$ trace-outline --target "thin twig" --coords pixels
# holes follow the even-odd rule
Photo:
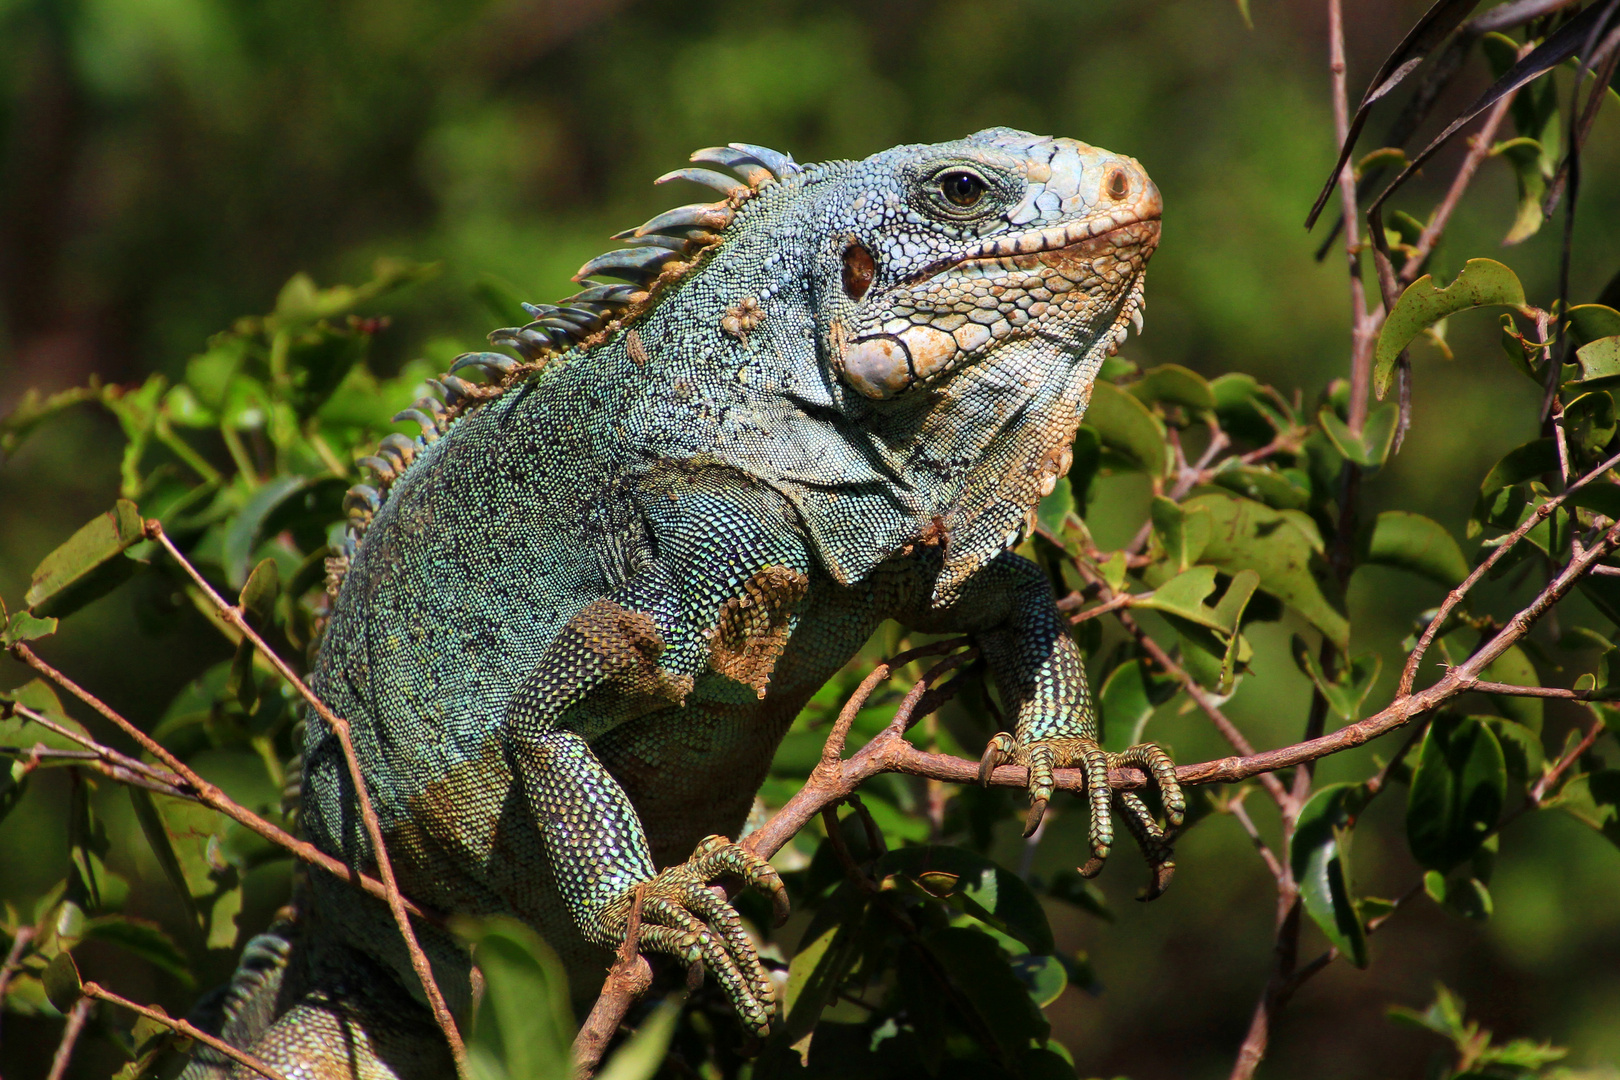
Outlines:
[[[256,1057],[229,1045],[222,1040],[199,1029],[184,1018],[171,1018],[161,1007],[140,1005],[102,987],[97,982],[87,981],[82,984],[81,992],[84,998],[102,1000],[128,1009],[208,1046],[271,1080],[290,1080],[284,1073],[271,1067]]]
[[[11,978],[20,968],[21,959],[28,946],[38,932],[34,926],[18,926],[5,959],[0,965],[0,1003],[4,1002]],[[0,1019],[5,1012],[0,1008]]]
[[[373,855],[391,912],[409,953],[412,964],[435,1018],[454,1054],[458,1075],[466,1076],[466,1052],[462,1038],[411,924],[406,903],[399,888],[353,742],[348,721],[337,716],[267,644],[245,618],[241,607],[229,604],[177,548],[154,518],[144,522],[147,537],[158,542],[192,579],[228,623],[234,626],[305,700],[339,740],[356,795],[359,810],[373,848]]]
[[[81,998],[70,1011],[46,1080],[62,1080],[71,1061],[76,1044],[87,1020],[91,1003],[90,998]]]
[[[1277,882],[1281,884],[1285,878],[1286,872],[1279,859],[1263,838],[1244,805],[1243,797],[1249,789],[1243,789],[1232,796],[1227,805],[1227,810],[1238,822],[1251,839],[1261,857]]]
[[[1546,771],[1529,792],[1529,805],[1539,806],[1544,799],[1547,793],[1582,754],[1586,753],[1607,728],[1602,716],[1594,714],[1593,718],[1582,738],[1550,768]]]
[[[12,655],[70,693],[133,739],[176,774],[183,781],[181,795],[193,799],[223,814],[267,840],[287,850],[299,858],[353,884],[380,900],[388,899],[382,882],[321,851],[312,844],[298,839],[231,800],[221,789],[205,780],[139,728],[36,654],[24,643],[15,643],[9,648]],[[443,920],[407,900],[407,908],[411,913],[436,924]]]
[[[1408,657],[1400,681],[1396,697],[1403,697],[1410,693],[1422,658],[1450,613],[1506,552],[1563,503],[1568,497],[1608,471],[1620,465],[1620,455],[1615,455],[1569,485],[1565,491],[1541,504],[1515,529],[1500,540],[1490,555],[1460,584],[1447,595],[1434,618],[1425,629],[1416,647]]]

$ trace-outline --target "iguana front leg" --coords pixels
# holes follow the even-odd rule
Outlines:
[[[642,823],[624,790],[593,753],[590,742],[628,720],[684,702],[697,678],[721,676],[763,695],[776,659],[791,634],[808,585],[809,556],[779,497],[726,468],[673,464],[653,469],[636,491],[657,554],[612,597],[591,602],[570,619],[510,704],[502,734],[504,751],[548,851],[560,894],[574,922],[589,940],[615,948],[623,942],[637,887],[643,883],[639,947],[703,963],[723,985],[746,1025],[763,1034],[775,1009],[775,990],[733,908],[708,887],[718,877],[732,875],[771,895],[778,920],[786,919],[788,898],[780,879],[766,861],[720,836],[707,836],[687,862],[656,872]]]
[[[1024,831],[1027,837],[1039,826],[1054,789],[1053,770],[1064,766],[1083,769],[1091,815],[1089,837],[1091,856],[1079,871],[1089,877],[1100,871],[1113,845],[1112,811],[1117,805],[1155,875],[1144,898],[1159,896],[1174,872],[1168,834],[1180,825],[1185,813],[1185,801],[1168,754],[1155,744],[1140,744],[1118,754],[1105,751],[1097,741],[1097,726],[1081,655],[1055,602],[1044,574],[1030,561],[1006,552],[968,580],[945,614],[975,636],[1014,719],[1014,729],[992,737],[981,761],[979,777],[984,784],[995,766],[1008,761],[1028,767],[1031,804]],[[1113,791],[1107,779],[1110,767],[1140,766],[1152,774],[1159,787],[1167,824],[1162,829],[1137,794]]]
[[[730,873],[769,893],[783,916],[787,901],[783,883],[767,862],[719,836],[706,838],[688,862],[659,872],[655,870],[642,824],[619,783],[597,759],[588,742],[592,737],[655,709],[679,704],[692,689],[693,675],[662,667],[666,641],[653,617],[611,599],[593,601],[570,619],[512,702],[502,734],[503,748],[543,839],[564,904],[585,938],[613,949],[623,941],[638,885],[642,885],[640,950],[674,954],[688,963],[702,963],[720,980],[748,1026],[765,1031],[775,1007],[774,986],[757,957],[734,910],[707,887],[716,878]]]

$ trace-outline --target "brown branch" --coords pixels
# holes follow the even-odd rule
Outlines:
[[[1425,629],[1416,647],[1406,660],[1396,697],[1402,697],[1410,693],[1422,658],[1452,610],[1503,556],[1507,550],[1524,538],[1534,527],[1553,513],[1569,496],[1620,464],[1620,455],[1615,455],[1569,485],[1565,491],[1543,503],[1515,529],[1500,540],[1489,556],[1460,584],[1447,595],[1435,617]],[[1581,563],[1585,558],[1584,553],[1575,560]]]
[[[652,986],[652,971],[649,962],[639,952],[642,909],[647,882],[636,884],[627,920],[625,936],[599,996],[572,1044],[572,1055],[575,1065],[575,1076],[581,1080],[591,1075],[631,1005]]]
[[[261,837],[287,850],[299,858],[353,884],[380,900],[387,900],[386,889],[380,881],[319,850],[313,844],[300,840],[236,803],[216,786],[206,781],[143,731],[35,653],[25,643],[16,643],[9,648],[13,656],[73,695],[138,743],[179,777],[180,796],[193,799],[230,818]],[[441,919],[406,900],[408,911],[435,924]]]
[[[338,717],[267,644],[246,619],[240,606],[228,604],[169,539],[156,519],[145,521],[145,535],[160,544],[192,579],[225,620],[235,627],[306,701],[339,740],[385,893],[385,897],[409,953],[412,964],[436,1020],[454,1055],[458,1076],[467,1077],[465,1045],[412,926],[405,901],[399,889],[377,817],[352,740],[348,720]]]
[[[81,998],[70,1011],[46,1080],[62,1080],[71,1061],[76,1044],[87,1020],[91,1002],[89,998]]]
[[[1358,436],[1364,425],[1369,406],[1373,352],[1382,316],[1367,311],[1358,232],[1359,211],[1356,179],[1348,156],[1340,170],[1338,179],[1351,301],[1352,347],[1348,426]],[[1348,139],[1349,123],[1342,10],[1340,0],[1329,0],[1329,41],[1332,100],[1336,140],[1342,147]]]
[[[81,992],[84,999],[102,1000],[128,1009],[208,1046],[271,1080],[290,1080],[283,1072],[269,1066],[256,1057],[229,1045],[222,1040],[199,1029],[185,1019],[170,1017],[161,1007],[140,1005],[102,987],[97,982],[87,981],[82,984]]]

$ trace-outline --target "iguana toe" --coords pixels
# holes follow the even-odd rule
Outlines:
[[[991,739],[980,762],[979,781],[986,784],[995,766],[1008,762],[1028,767],[1031,804],[1023,835],[1032,835],[1041,823],[1055,786],[1054,769],[1077,766],[1085,773],[1085,791],[1091,810],[1089,838],[1091,856],[1078,872],[1089,878],[1100,872],[1111,851],[1113,840],[1112,812],[1115,804],[1152,869],[1154,878],[1139,899],[1150,900],[1164,892],[1174,872],[1169,835],[1185,821],[1186,801],[1169,754],[1155,744],[1139,744],[1119,753],[1106,752],[1094,740],[1083,738],[1038,739],[1023,743],[1004,731]],[[1113,792],[1108,780],[1110,768],[1135,766],[1149,772],[1158,786],[1167,824],[1161,828],[1144,801],[1133,792]]]
[[[745,883],[770,894],[779,917],[785,917],[787,902],[786,891],[774,868],[757,855],[721,837],[712,835],[699,844],[690,861],[658,872],[642,889],[639,951],[672,954],[689,964],[700,963],[720,982],[747,1027],[757,1035],[767,1034],[777,1003],[776,988],[734,908],[709,887],[712,880],[730,874],[742,878]],[[626,932],[634,891],[621,896],[603,914],[604,925],[618,937]]]

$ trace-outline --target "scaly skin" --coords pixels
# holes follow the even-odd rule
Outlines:
[[[1091,871],[1111,845],[1109,764],[1143,764],[1159,780],[1171,828],[1183,805],[1166,757],[1154,746],[1110,756],[1100,751],[1081,658],[1041,571],[1010,551],[1061,474],[1099,366],[1139,311],[1143,268],[1159,236],[1160,195],[1135,161],[1080,143],[994,128],[956,143],[898,147],[862,161],[798,167],[764,149],[702,151],[695,159],[733,166],[751,183],[723,204],[678,212],[661,232],[708,242],[618,314],[539,372],[508,373],[505,390],[445,422],[422,416],[431,437],[370,461],[390,486],[356,495],[365,534],[352,554],[314,670],[315,689],[349,722],[402,888],[417,902],[446,912],[512,914],[535,926],[563,956],[581,998],[592,996],[623,933],[635,886],[645,882],[640,948],[704,962],[756,1032],[772,1022],[774,992],[734,911],[704,886],[730,873],[784,901],[775,871],[733,844],[779,741],[805,702],[889,617],[923,633],[968,633],[977,640],[1014,720],[985,755],[1031,765],[1032,829],[1051,794],[1053,766],[1083,764],[1093,798]],[[297,1076],[440,1076],[445,1049],[422,1012],[415,1041],[398,1042],[399,1016],[353,990],[356,966],[392,972],[402,993],[421,994],[385,907],[345,883],[314,874],[311,963],[280,988],[276,1022],[252,1040],[253,1053]],[[335,738],[312,715],[306,745],[304,827],[316,844],[358,866],[373,861]],[[418,928],[452,1008],[465,1017],[472,996],[468,952],[447,933]],[[1169,847],[1139,798],[1118,799],[1163,880]],[[500,339],[524,348],[567,320],[556,312]],[[623,274],[645,285],[650,261]]]

